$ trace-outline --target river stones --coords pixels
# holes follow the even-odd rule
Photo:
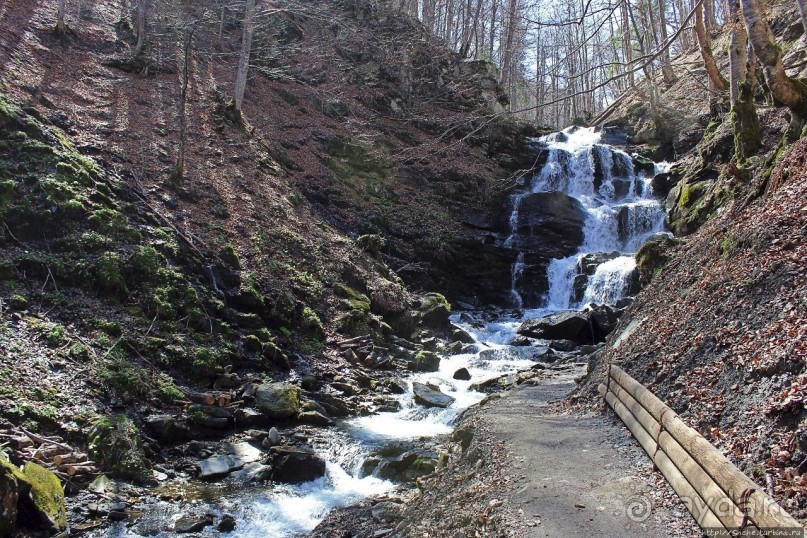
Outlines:
[[[177,519],[174,525],[174,532],[179,533],[196,533],[202,531],[204,528],[213,524],[213,519],[211,515],[206,514],[201,516],[189,515],[184,515]]]
[[[289,483],[300,483],[314,480],[324,475],[326,471],[326,462],[310,450],[288,446],[282,446],[271,449],[274,455],[272,469],[272,480]]]
[[[421,322],[424,327],[434,329],[448,329],[450,326],[449,318],[451,311],[450,305],[443,295],[436,293],[426,293],[420,300],[419,312],[421,313]]]
[[[462,380],[467,381],[471,379],[471,376],[467,368],[462,367],[455,371],[452,377],[457,380]]]
[[[263,454],[261,450],[246,442],[242,442],[230,447],[228,454],[218,455],[210,457],[197,463],[199,470],[199,478],[204,479],[211,480],[224,477],[228,475],[232,472],[242,468],[247,464],[258,461],[262,458]]]
[[[413,387],[414,398],[416,402],[427,407],[431,407],[446,408],[452,404],[456,399],[441,392],[440,390],[434,389],[422,383],[414,382]]]
[[[259,385],[255,394],[255,404],[268,418],[275,419],[289,419],[294,417],[300,412],[300,392],[299,388],[291,384],[283,382],[278,382],[274,383],[266,383]]]

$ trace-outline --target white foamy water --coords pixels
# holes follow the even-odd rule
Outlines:
[[[551,260],[547,268],[548,291],[544,298],[544,307],[556,310],[574,308],[589,302],[605,302],[613,304],[628,293],[635,265],[632,261],[632,256],[650,236],[663,230],[664,212],[659,202],[651,196],[651,177],[636,173],[632,158],[625,152],[600,142],[600,133],[594,128],[571,128],[548,135],[539,139],[548,153],[545,164],[530,181],[529,192],[562,192],[578,200],[587,212],[583,229],[584,241],[578,252],[568,257]],[[618,252],[624,256],[600,265],[594,274],[588,276],[583,293],[575,292],[575,280],[581,277],[582,266],[581,261],[586,254]],[[511,269],[512,302],[517,308],[522,306],[521,298],[525,290],[519,288],[524,265],[516,262]],[[511,217],[511,230],[505,246],[518,245],[514,223],[518,218],[519,202],[514,202]],[[668,172],[671,163],[656,163],[654,173]],[[517,194],[512,197],[517,200],[526,194]]]

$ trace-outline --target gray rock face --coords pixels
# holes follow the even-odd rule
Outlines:
[[[434,372],[439,370],[440,361],[440,357],[433,352],[429,351],[421,351],[416,355],[415,362],[416,371]]]
[[[575,253],[583,241],[583,228],[586,216],[585,210],[580,202],[562,192],[539,192],[526,195],[520,202],[515,230],[517,234],[514,238],[512,249],[519,251],[524,251],[541,254],[545,258],[562,258]]]
[[[163,443],[172,444],[184,441],[191,438],[191,432],[188,426],[171,415],[150,415],[145,420],[145,425],[147,430],[154,438]]]
[[[289,483],[300,483],[314,480],[324,475],[326,470],[326,464],[324,460],[318,456],[312,451],[294,447],[286,446],[273,448],[274,457],[273,462],[272,480]]]
[[[587,316],[575,311],[564,311],[555,313],[545,317],[525,321],[518,329],[517,333],[531,338],[562,339],[581,344],[589,344],[593,342],[589,320]]]
[[[414,382],[413,387],[414,398],[416,402],[427,407],[434,407],[445,408],[451,405],[456,399],[422,383]]]
[[[300,412],[300,405],[299,388],[288,383],[279,382],[277,383],[265,383],[260,385],[255,394],[255,404],[268,418],[275,419],[289,419],[294,417]]]

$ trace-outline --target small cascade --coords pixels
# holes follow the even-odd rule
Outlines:
[[[527,192],[513,195],[510,231],[504,246],[513,249],[524,243],[518,236],[517,222],[525,216],[519,214],[522,199],[530,193],[560,192],[577,200],[584,207],[583,242],[578,251],[571,255],[552,259],[547,266],[547,289],[542,306],[553,309],[576,308],[588,302],[613,304],[621,298],[636,291],[635,264],[633,255],[650,236],[663,230],[664,213],[659,201],[652,197],[651,180],[643,171],[636,172],[632,156],[610,145],[600,143],[600,133],[594,128],[573,127],[538,139],[547,155],[544,166],[537,172],[527,186]],[[539,305],[524,305],[524,252],[519,252],[512,268],[512,303],[518,307],[534,307]],[[656,174],[669,168],[666,162],[655,166]]]

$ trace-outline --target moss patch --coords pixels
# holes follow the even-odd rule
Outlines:
[[[139,431],[133,421],[125,415],[116,415],[98,418],[91,429],[89,439],[89,452],[92,459],[98,462],[101,466],[109,471],[112,476],[127,479],[143,479],[146,474],[146,462],[141,443]]]

